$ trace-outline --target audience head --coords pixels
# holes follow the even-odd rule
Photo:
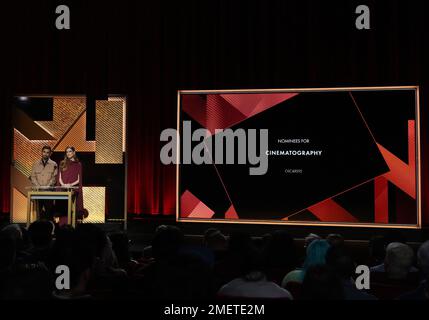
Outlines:
[[[130,241],[126,233],[122,232],[117,232],[110,234],[109,237],[112,243],[112,247],[113,251],[114,251],[119,263],[122,265],[124,265],[130,261],[130,256],[129,251]]]
[[[71,245],[71,244],[73,240],[73,235],[75,230],[72,226],[68,225],[64,225],[55,229],[55,238],[56,236],[55,245],[61,244],[59,245],[67,246]]]
[[[87,287],[89,282],[92,275],[92,271],[96,260],[96,252],[91,244],[86,247],[85,243],[87,239],[79,237],[83,232],[74,232],[73,236],[73,240],[71,244],[70,250],[67,251],[65,258],[66,264],[70,269],[70,285],[72,290],[76,290],[78,294],[82,294],[86,293]]]
[[[49,262],[49,267],[53,270],[57,267],[55,266],[66,264],[66,258],[74,241],[74,230],[70,225],[66,225],[55,229],[56,238],[53,244],[51,252],[51,256]]]
[[[304,262],[303,269],[306,270],[310,267],[316,265],[325,265],[326,263],[326,254],[328,250],[330,247],[329,243],[325,240],[319,239],[321,240],[316,240],[312,241],[310,245],[307,248],[306,253],[306,257]]]
[[[151,294],[153,298],[176,299],[184,300],[207,299],[213,294],[211,271],[208,265],[197,255],[190,253],[179,253],[171,258],[167,264],[163,264],[162,268],[162,272],[156,273],[155,278],[153,290]]]
[[[428,240],[422,244],[419,249],[417,253],[418,263],[421,270],[426,279],[429,281],[429,240]]]
[[[39,220],[32,223],[29,227],[28,232],[30,240],[34,247],[45,247],[51,244],[55,228],[54,224],[51,221]]]
[[[308,269],[305,275],[302,286],[301,298],[304,300],[339,300],[343,299],[343,287],[341,281],[329,267],[322,265],[316,265],[309,268]]]
[[[342,247],[335,246],[331,246],[327,252],[326,257],[326,263],[328,267],[330,267],[333,272],[340,278],[344,280],[351,279],[355,273],[355,264],[351,256],[346,253]]]
[[[311,233],[307,235],[304,240],[304,248],[308,248],[308,247],[314,240],[318,240],[322,238],[318,235],[313,233]]]
[[[89,283],[97,257],[98,248],[101,244],[100,233],[97,226],[89,224],[79,225],[74,229],[70,226],[63,226],[56,229],[56,240],[53,245],[50,263],[51,270],[55,270],[58,265],[65,265],[69,267],[70,271],[70,291],[57,291],[61,295],[66,294],[72,296],[79,296],[87,293],[87,287]]]
[[[94,224],[88,223],[83,224],[78,224],[75,229],[74,233],[76,237],[80,239],[79,244],[85,246],[85,249],[90,249],[96,257],[101,257],[104,249],[108,242],[107,236],[105,232],[98,226]]]
[[[412,249],[408,245],[398,242],[392,242],[387,246],[386,250],[385,265],[385,269],[387,273],[390,278],[401,279],[406,278],[411,267],[412,266],[414,254]]]
[[[331,246],[334,247],[340,247],[344,246],[344,239],[342,235],[338,234],[329,234],[326,239]]]
[[[182,232],[178,227],[162,225],[157,228],[155,234],[154,238],[152,240],[152,254],[155,259],[161,259],[168,258],[176,254],[178,250],[184,241],[184,236]]]
[[[11,224],[6,226],[0,231],[3,233],[3,234],[9,237],[15,241],[15,243],[19,243],[18,242],[23,240],[23,233],[19,225],[17,224]]]
[[[265,251],[265,257],[269,266],[274,267],[280,267],[288,269],[292,269],[296,267],[298,259],[296,249],[293,238],[290,234],[283,230],[279,230],[272,233],[270,240],[267,244]]]
[[[227,239],[226,237],[219,229],[215,228],[210,228],[205,231],[204,236],[204,243],[206,246],[214,251],[221,251],[226,249],[227,243]]]
[[[260,280],[265,277],[266,268],[266,264],[262,254],[257,250],[252,250],[244,253],[243,259],[241,262],[241,272],[242,278],[248,281],[256,281]]]

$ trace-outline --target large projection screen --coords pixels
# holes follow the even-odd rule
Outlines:
[[[205,222],[311,225],[399,228],[421,228],[420,175],[419,92],[418,86],[397,86],[393,87],[370,87],[240,90],[178,90],[178,129],[179,136],[177,158],[177,205],[176,220],[182,222]]]

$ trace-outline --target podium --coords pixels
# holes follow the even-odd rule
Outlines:
[[[67,223],[75,228],[76,222],[76,204],[75,189],[78,189],[78,187],[30,187],[27,196],[27,229],[31,223],[37,219],[37,214],[35,209],[34,211],[34,201],[41,200],[67,200]]]

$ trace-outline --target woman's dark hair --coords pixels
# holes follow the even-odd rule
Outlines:
[[[326,257],[326,263],[336,275],[342,279],[350,279],[355,273],[355,264],[351,256],[347,253],[345,249],[341,247],[331,246],[328,250]]]
[[[309,267],[307,271],[302,285],[302,293],[301,298],[304,300],[340,300],[344,299],[344,295],[341,280],[328,266],[324,265],[317,265]]]
[[[267,245],[264,250],[265,259],[266,259],[267,266],[271,267],[282,268],[289,271],[293,270],[298,265],[298,259],[293,237],[285,231],[281,230],[278,230],[270,234],[270,239]]]
[[[67,150],[70,149],[74,152],[75,152],[75,148],[72,146],[67,146],[65,150],[65,153],[64,158],[60,163],[60,169],[61,171],[65,171],[67,170],[70,163],[70,161],[67,156]],[[75,154],[74,158],[76,162],[79,162],[79,160],[77,156]]]

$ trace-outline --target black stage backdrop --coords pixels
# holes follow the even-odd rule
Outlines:
[[[266,1],[194,0],[170,2],[164,1],[45,1],[47,0],[3,2],[0,12],[1,55],[0,122],[1,131],[0,148],[0,210],[7,213],[10,209],[9,177],[11,132],[11,97],[18,94],[86,94],[91,100],[110,94],[126,94],[128,105],[128,212],[139,214],[175,214],[175,166],[163,166],[159,159],[159,135],[162,129],[176,126],[177,89],[225,89],[408,85],[420,85],[421,94],[423,214],[429,214],[428,117],[428,79],[429,41],[426,35],[429,24],[423,1]],[[355,27],[355,8],[362,3],[371,8],[371,30],[358,31]],[[71,30],[55,30],[55,7],[61,4],[69,5],[71,12]]]

